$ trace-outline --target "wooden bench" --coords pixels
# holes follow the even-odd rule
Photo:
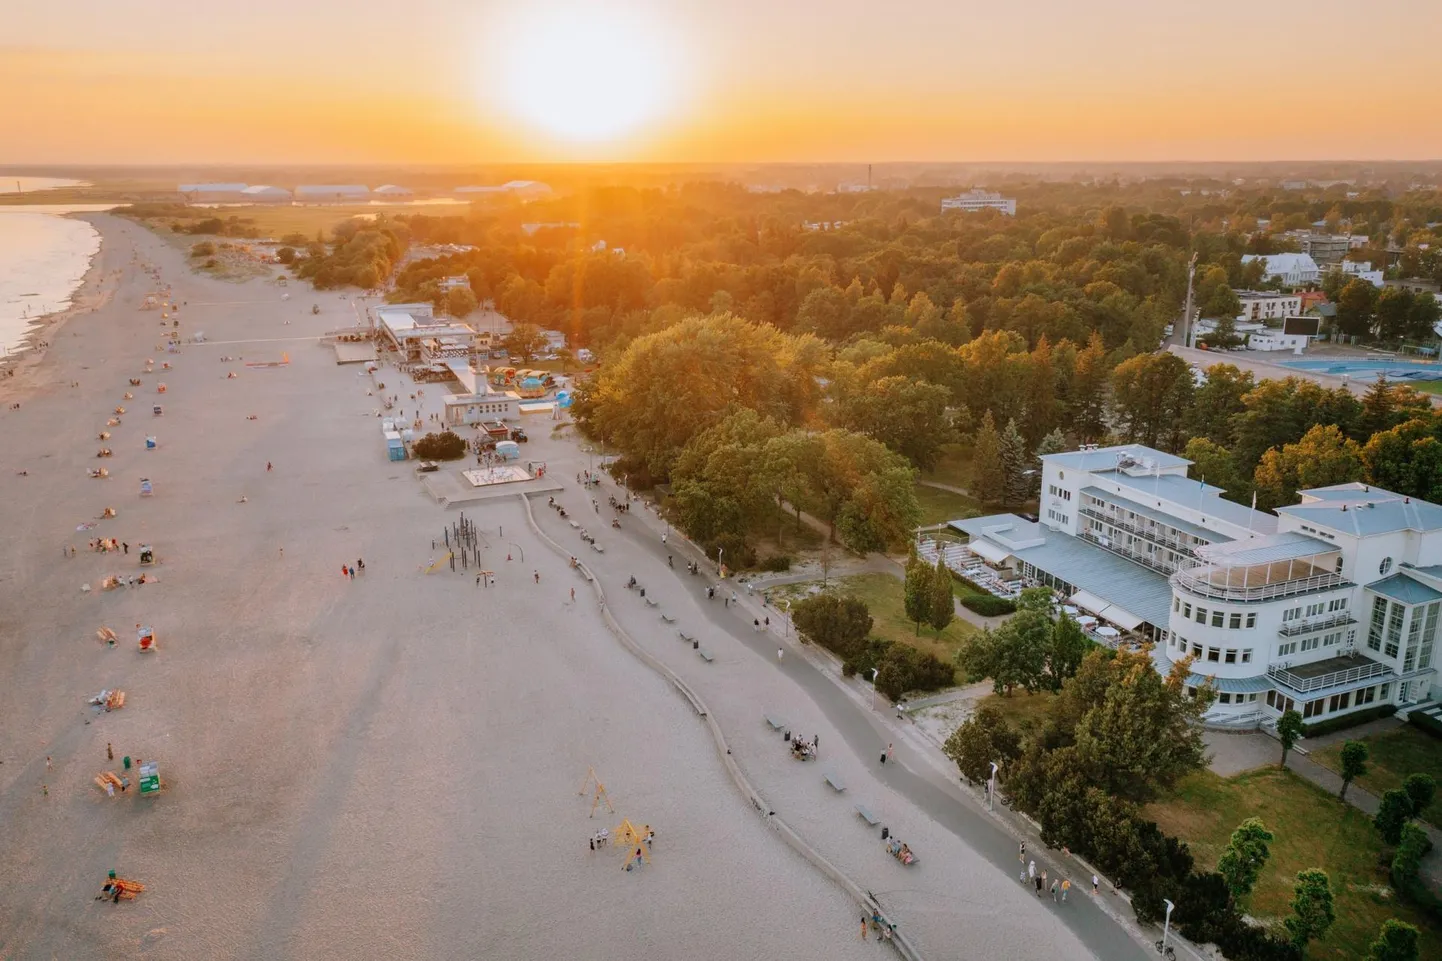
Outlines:
[[[658,602],[651,598],[643,598],[645,604],[649,607],[654,607],[658,606]]]
[[[683,642],[689,643],[693,643],[697,640],[695,637],[687,634],[683,631],[678,630],[678,633]]]
[[[663,612],[660,616],[663,622],[670,624],[675,624],[677,619],[664,613]]]
[[[714,657],[704,649],[698,649],[698,653],[701,658],[708,663],[713,662]]]
[[[769,714],[764,716],[767,723],[775,730],[781,731],[786,727],[785,722]]]
[[[845,791],[845,785],[840,781],[839,777],[832,773],[827,773],[823,775],[824,781],[838,793]]]
[[[879,818],[872,813],[868,808],[861,804],[855,804],[856,813],[871,826],[875,826],[879,824]]]

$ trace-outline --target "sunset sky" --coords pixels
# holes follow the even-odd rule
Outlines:
[[[1017,0],[984,4],[959,0],[612,0],[342,2],[261,0],[219,6],[186,0],[60,0],[12,5],[0,34],[0,163],[454,163],[559,160],[722,161],[1423,159],[1442,157],[1442,87],[1437,80],[1442,0],[1316,0],[1300,5],[1237,0]]]

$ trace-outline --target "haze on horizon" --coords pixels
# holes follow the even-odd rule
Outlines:
[[[417,0],[401,5],[318,0],[301,6],[270,0],[218,7],[171,0],[148,0],[129,6],[90,0],[65,0],[10,9],[0,50],[0,87],[9,92],[0,119],[0,164],[324,163],[937,161],[1416,160],[1442,157],[1442,94],[1432,76],[1442,5],[1434,0],[1315,1],[1302,7],[1231,0],[1182,5],[1142,0],[1022,0],[1004,5],[915,0],[883,5],[855,0],[735,0],[723,6],[701,0],[543,0],[519,5],[487,0]]]

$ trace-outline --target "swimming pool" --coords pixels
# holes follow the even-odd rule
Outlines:
[[[1281,366],[1315,373],[1346,377],[1352,380],[1371,382],[1384,375],[1388,380],[1404,381],[1413,380],[1421,381],[1442,380],[1442,364],[1394,360],[1386,358],[1372,359],[1340,360],[1311,360],[1282,362]]]

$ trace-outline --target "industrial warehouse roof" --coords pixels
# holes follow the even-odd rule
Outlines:
[[[1158,626],[1167,625],[1172,591],[1166,577],[1092,544],[1060,532],[1048,530],[1014,515],[1006,514],[952,521],[949,526],[976,538],[984,538],[1003,547],[1007,553],[1107,602]],[[1043,540],[1033,546],[1010,548],[986,530],[1006,525],[1012,527],[1004,536],[1018,543]]]
[[[253,185],[244,188],[243,193],[249,195],[284,196],[290,196],[290,191],[283,188],[267,185]]]
[[[1358,536],[1363,536],[1407,530],[1426,532],[1442,529],[1442,506],[1361,483],[1349,483],[1299,492],[1302,503],[1278,508],[1278,512],[1328,529]]]
[[[1412,605],[1442,600],[1442,593],[1400,572],[1381,580],[1368,584],[1367,589],[1378,594],[1408,605]]]
[[[320,194],[369,194],[369,188],[363,185],[302,185],[297,187],[295,193],[299,195]]]

